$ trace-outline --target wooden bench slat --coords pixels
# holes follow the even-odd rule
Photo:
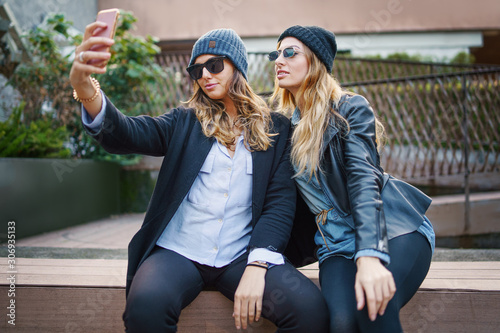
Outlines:
[[[112,287],[125,288],[127,260],[85,259],[46,259],[18,258],[16,260],[15,273],[17,286],[65,286],[69,287],[73,286],[84,287]],[[2,260],[0,266],[0,285],[8,283],[7,278],[10,275],[6,260]]]
[[[17,258],[16,263],[16,285],[41,285],[60,286],[119,287],[124,288],[127,260],[94,259],[47,259]],[[433,262],[427,277],[422,285],[422,289],[452,289],[475,290],[500,290],[500,262]],[[317,263],[301,268],[302,273],[318,284],[318,274]],[[0,284],[7,284],[8,271],[7,260],[0,262]]]
[[[455,270],[451,271],[445,270],[433,270],[428,273],[427,277],[439,279],[449,279],[447,278],[464,280],[467,279],[497,279],[500,275],[500,270],[483,270],[477,269],[479,270],[463,270],[459,272]]]
[[[431,269],[434,270],[438,269],[455,270],[463,271],[464,270],[470,270],[483,269],[487,270],[491,269],[496,270],[500,270],[500,261],[447,261],[441,262],[431,262]]]
[[[466,280],[458,280],[438,279],[425,279],[419,289],[426,290],[453,290],[476,291],[500,291],[500,284],[498,281],[474,279]]]
[[[17,258],[15,259],[17,267],[30,266],[43,266],[58,267],[56,266],[65,267],[70,267],[74,266],[79,267],[122,267],[127,265],[127,260],[115,259],[61,259],[27,258]],[[7,266],[7,259],[3,258],[0,263],[0,266]]]
[[[55,274],[53,275],[45,275],[42,280],[39,275],[28,275],[17,278],[16,286],[43,286],[66,287],[112,287],[125,288],[125,281],[123,275],[109,276],[103,275],[89,275],[84,277],[76,275],[62,275]]]
[[[66,267],[60,266],[19,266],[17,270],[18,275],[31,274],[35,274],[43,276],[46,275],[60,274],[63,275],[107,275],[114,274],[117,272],[121,272],[127,268],[125,267],[117,267],[95,266],[85,266],[81,267],[75,266]]]

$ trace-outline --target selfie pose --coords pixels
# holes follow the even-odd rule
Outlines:
[[[264,101],[253,92],[247,82],[247,56],[245,47],[238,35],[231,29],[219,29],[208,32],[195,43],[187,70],[194,83],[194,92],[186,107],[179,107],[157,117],[128,117],[119,112],[90,75],[104,73],[111,53],[90,51],[97,44],[112,45],[113,39],[93,36],[102,23],[94,23],[87,26],[82,44],[77,47],[70,77],[77,99],[83,103],[82,120],[90,135],[94,136],[108,152],[120,154],[143,154],[164,157],[156,185],[143,225],[130,242],[126,290],[127,300],[123,318],[127,332],[175,332],[181,311],[207,287],[214,288],[233,301],[235,327],[244,329],[262,316],[273,322],[280,332],[322,332],[328,329],[328,316],[326,304],[318,288],[284,259],[282,254],[289,239],[294,215],[296,195],[289,158],[289,120],[281,114],[270,112]]]
[[[277,51],[269,53],[269,60],[275,61],[276,85],[273,98],[279,100],[279,109],[291,117],[293,131],[291,157],[295,173],[294,178],[300,193],[296,222],[286,254],[298,266],[308,263],[314,256],[319,259],[321,289],[328,305],[330,317],[330,332],[402,332],[399,316],[399,311],[415,293],[428,272],[434,246],[434,233],[430,222],[424,215],[432,200],[412,186],[385,173],[380,165],[378,149],[381,145],[383,129],[367,100],[361,96],[343,91],[331,73],[337,48],[334,34],[320,27],[293,26],[285,30],[279,37]],[[299,201],[304,200],[305,213]]]

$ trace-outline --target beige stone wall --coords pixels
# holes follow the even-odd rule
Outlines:
[[[216,0],[212,1],[202,0],[98,0],[99,9],[116,7],[132,11],[139,20],[137,33],[142,35],[151,34],[163,40],[177,40],[196,39],[204,33],[214,28],[231,27],[242,37],[257,37],[276,36],[290,25],[318,25],[340,34],[422,31],[500,30],[500,0],[479,0],[475,1],[461,0],[422,0],[418,1],[406,0],[361,0],[351,1],[329,0]]]

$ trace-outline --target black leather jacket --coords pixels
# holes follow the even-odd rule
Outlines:
[[[367,100],[363,96],[346,94],[341,98],[337,111],[349,122],[349,131],[343,130],[332,120],[324,134],[324,150],[321,165],[323,172],[318,174],[319,182],[333,206],[344,220],[351,220],[349,224],[354,225],[356,232],[356,252],[366,249],[372,249],[388,254],[388,239],[417,230],[423,222],[425,213],[432,201],[429,197],[416,188],[385,173],[380,165],[379,155],[376,148],[375,123],[374,113]],[[298,267],[313,261],[314,243],[307,239],[317,231],[312,213],[304,212],[305,204],[298,202],[295,223],[286,255]]]

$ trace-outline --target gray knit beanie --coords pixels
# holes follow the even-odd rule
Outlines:
[[[335,36],[333,33],[323,28],[316,26],[303,26],[295,25],[285,30],[279,37],[278,42],[287,37],[295,37],[307,46],[320,60],[327,68],[328,72],[332,71],[333,64],[337,50],[337,46]]]
[[[246,80],[248,80],[247,75],[248,64],[246,48],[243,42],[233,29],[216,29],[211,31],[210,31],[198,39],[194,45],[193,48],[190,61],[189,66],[193,65],[197,57],[204,54],[223,55],[228,57],[239,71],[242,73]]]

